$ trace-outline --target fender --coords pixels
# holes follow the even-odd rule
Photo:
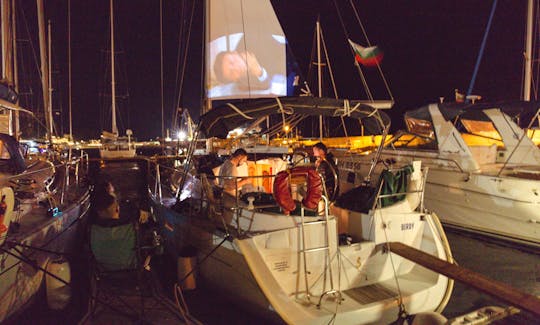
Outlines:
[[[314,168],[310,167],[296,167],[289,170],[279,172],[275,178],[273,188],[273,194],[276,201],[284,211],[284,213],[288,215],[292,211],[296,209],[296,204],[292,198],[291,187],[290,188],[291,179],[300,176],[306,177],[307,181],[307,191],[302,201],[304,207],[311,210],[315,210],[322,196],[322,179]]]
[[[2,245],[6,239],[13,213],[14,205],[15,201],[13,189],[10,187],[2,187],[0,190],[0,245]]]

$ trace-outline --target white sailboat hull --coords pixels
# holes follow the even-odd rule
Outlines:
[[[308,260],[308,282],[312,296],[308,299],[305,293],[303,262],[298,258],[300,249],[295,246],[294,239],[299,238],[297,229],[279,231],[235,242],[243,255],[261,290],[272,306],[288,324],[327,324],[335,317],[335,322],[339,324],[374,324],[389,323],[396,320],[399,308],[397,301],[400,290],[405,302],[405,307],[412,315],[421,312],[437,310],[447,294],[448,284],[447,278],[425,269],[395,255],[389,255],[383,251],[384,244],[376,244],[371,241],[360,242],[349,246],[341,246],[331,258],[335,260],[341,259],[341,263],[332,263],[334,288],[340,287],[342,301],[338,304],[338,298],[328,295],[323,297],[320,310],[316,306],[322,293],[331,289],[330,278],[323,286],[321,279],[324,275],[324,252],[314,253]],[[275,237],[289,237],[292,247],[270,247],[269,242]],[[431,251],[441,258],[446,258],[441,245]],[[389,259],[394,261],[398,274],[396,278]],[[320,225],[312,234],[323,230]],[[410,215],[411,220],[419,217]],[[331,245],[336,245],[335,238]],[[395,285],[399,282],[400,289]]]
[[[388,254],[384,247],[387,241],[399,241],[445,260],[452,260],[442,229],[437,227],[437,216],[410,211],[402,212],[409,207],[410,201],[406,200],[387,208],[379,209],[373,214],[364,214],[335,208],[336,213],[348,213],[349,222],[354,225],[356,242],[351,245],[337,245],[337,220],[331,216],[327,224],[320,221],[318,217],[306,217],[303,233],[300,218],[275,214],[276,218],[269,218],[269,214],[247,211],[251,216],[249,223],[240,221],[240,225],[248,225],[254,230],[234,239],[225,240],[225,234],[205,222],[206,216],[201,214],[189,216],[169,209],[155,200],[154,209],[170,246],[169,250],[175,258],[179,255],[178,249],[187,245],[197,247],[200,262],[209,252],[214,252],[199,265],[200,278],[248,306],[257,307],[260,314],[274,311],[288,324],[325,324],[335,317],[338,324],[380,324],[397,320],[399,306],[397,300],[400,292],[407,311],[412,314],[427,311],[441,311],[450,295],[452,286],[448,278],[428,270],[394,254]],[[307,249],[321,247],[329,248],[310,252],[303,256],[302,247]],[[331,290],[338,290],[341,294],[341,304],[336,294],[322,294]],[[326,230],[329,235],[327,244],[324,234]],[[322,295],[321,308],[316,308]],[[310,292],[310,298],[306,294],[306,286]],[[263,231],[265,225],[272,228]],[[304,233],[305,242],[301,241]]]

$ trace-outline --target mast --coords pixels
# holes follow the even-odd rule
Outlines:
[[[209,49],[206,45],[210,40],[210,29],[208,26],[210,19],[211,1],[204,1],[203,3],[205,15],[205,22],[203,25],[203,37],[202,41],[203,43],[201,56],[205,59],[208,54]],[[212,107],[212,100],[208,98],[207,86],[203,86],[202,92],[203,94],[202,110],[201,115],[209,111]],[[203,85],[206,85],[210,82],[208,72],[205,68],[206,66],[206,62],[207,61],[203,60],[201,75],[203,76]],[[189,37],[187,41],[189,42]]]
[[[114,43],[114,28],[113,5],[113,0],[110,0],[110,22],[111,44],[111,89],[112,109],[111,107],[112,113],[112,134],[119,135],[116,120],[116,105],[115,82],[115,59],[114,48],[115,50]]]
[[[72,118],[72,81],[71,52],[71,0],[68,0],[68,100],[69,122],[69,137],[71,141],[73,141]]]
[[[1,7],[2,35],[2,54],[3,58],[2,63],[2,78],[9,86],[13,86],[13,64],[12,66],[13,58],[13,34],[11,16],[12,18],[12,9],[9,1],[2,1]],[[13,135],[13,114],[11,110],[7,111],[3,111],[2,115],[7,115],[7,120],[8,130],[5,130],[11,135]]]
[[[48,63],[49,69],[48,80],[49,90],[48,113],[50,114],[49,118],[51,122],[52,121],[53,121],[52,110],[52,100],[53,96],[52,79],[52,50],[51,29],[51,22],[52,21],[48,20]],[[54,126],[52,122],[51,123],[51,127],[50,129],[51,135],[53,132],[53,128]]]
[[[318,82],[318,93],[319,97],[322,97],[322,75],[321,52],[321,37],[320,22],[319,17],[316,23],[317,51],[317,60]],[[322,143],[323,137],[323,118],[321,114],[319,117],[319,128],[320,140]]]
[[[12,59],[11,34],[11,30],[10,19],[11,13],[10,6],[8,1],[1,1],[1,19],[2,27],[1,25],[2,49],[2,78],[9,83],[13,82],[12,81],[12,72],[11,65]]]
[[[532,74],[532,59],[533,53],[532,49],[533,37],[533,28],[534,6],[534,0],[528,0],[527,19],[526,38],[525,51],[524,55],[525,59],[525,71],[523,85],[523,100],[530,101],[531,94]]]
[[[165,135],[164,116],[164,95],[163,91],[164,85],[164,77],[163,54],[163,2],[164,1],[160,0],[160,81],[161,103],[161,133],[162,139]]]
[[[18,64],[17,63],[17,42],[16,34],[17,36],[16,27],[16,19],[15,0],[12,0],[12,23],[13,59],[13,79],[15,91],[19,93],[18,85],[19,85],[18,75],[17,68]],[[17,110],[14,112],[15,118],[13,129],[13,134],[17,141],[19,140],[20,132],[20,112]]]
[[[52,123],[52,113],[48,111],[49,107],[49,97],[48,88],[49,90],[48,79],[49,71],[47,61],[45,31],[44,11],[43,0],[37,0],[38,23],[39,29],[40,56],[41,62],[41,70],[42,88],[44,107],[46,124],[47,128],[47,136],[50,143],[52,143],[52,134],[53,130]]]

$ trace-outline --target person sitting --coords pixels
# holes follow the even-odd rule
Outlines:
[[[219,172],[218,185],[223,188],[223,195],[222,199],[224,211],[223,214],[223,223],[230,224],[235,214],[235,208],[237,208],[239,190],[250,181],[246,178],[237,178],[237,167],[238,167],[247,162],[247,151],[241,148],[233,152],[229,159],[227,159],[221,167]]]
[[[90,227],[90,248],[100,270],[107,271],[134,270],[137,265],[137,256],[136,251],[137,239],[135,223],[120,219],[120,208],[115,196],[108,193],[104,193],[94,200],[95,208],[97,215]]]
[[[240,179],[236,178],[237,174],[237,167],[241,166],[247,162],[247,153],[245,149],[239,148],[233,152],[229,159],[226,160],[221,167],[219,173],[218,185],[223,188],[225,192],[231,195],[236,196],[239,189],[243,186],[249,183],[249,179],[245,178]]]
[[[330,202],[334,202],[339,194],[339,181],[338,170],[331,153],[328,153],[328,149],[322,142],[318,142],[312,148],[314,157],[316,158],[315,166],[320,175],[324,178],[324,182],[326,190],[327,197]]]

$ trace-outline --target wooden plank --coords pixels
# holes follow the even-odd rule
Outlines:
[[[482,292],[522,309],[527,310],[535,314],[540,316],[540,298],[520,291],[504,283],[494,280],[468,269],[435,257],[417,249],[398,242],[389,242],[389,247],[390,251],[429,269],[470,286]]]

